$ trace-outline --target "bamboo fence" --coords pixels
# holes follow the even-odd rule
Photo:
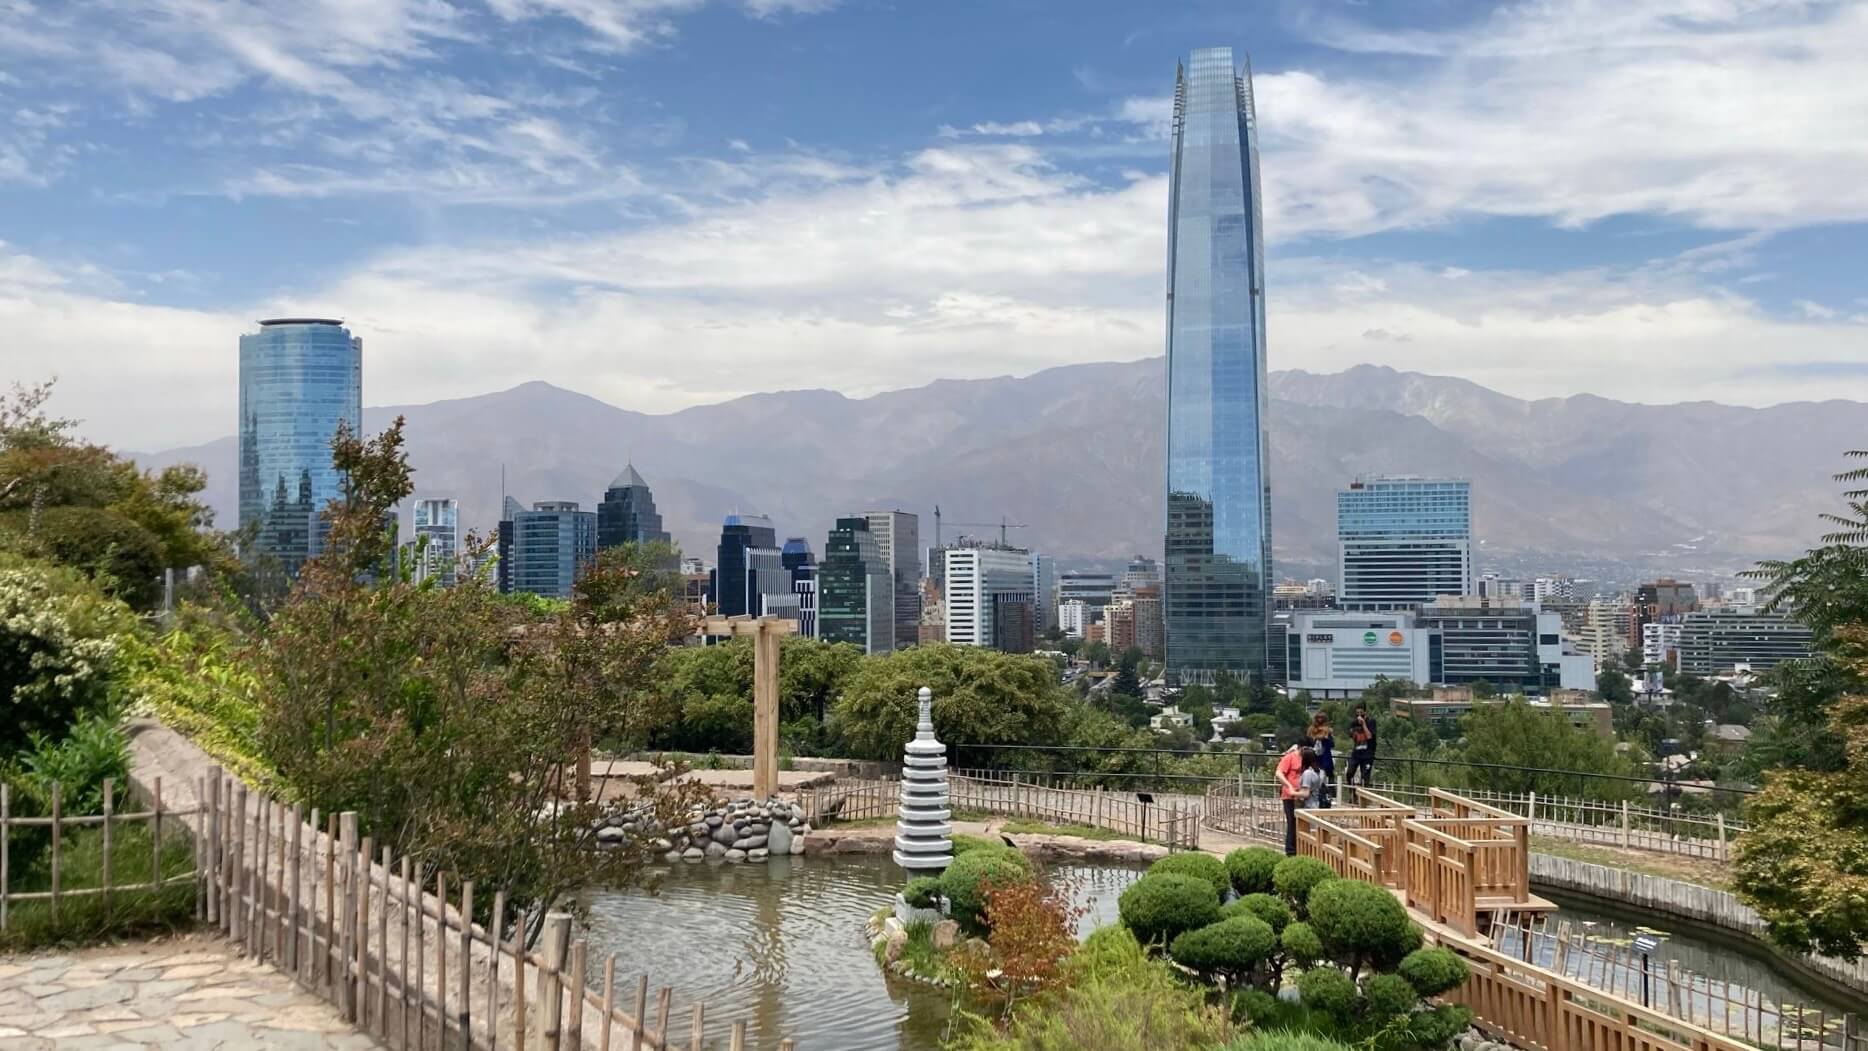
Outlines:
[[[1057,825],[1077,825],[1108,830],[1139,841],[1159,842],[1173,849],[1198,849],[1202,824],[1200,800],[1192,797],[1159,796],[1146,803],[1134,794],[1052,788],[1028,782],[1011,775],[969,773],[949,778],[950,807],[957,812],[972,811],[1034,819]],[[801,791],[799,798],[807,821],[816,826],[832,820],[848,821],[897,817],[900,800],[899,781],[841,781]]]
[[[183,819],[200,813],[201,808],[164,808],[161,778],[154,779],[147,810],[123,812],[116,809],[116,780],[108,778],[103,781],[101,813],[78,815],[65,814],[62,788],[56,781],[51,785],[48,816],[15,816],[10,785],[0,782],[0,931],[5,931],[14,920],[18,904],[43,901],[54,920],[64,905],[74,900],[101,896],[107,904],[128,896],[159,893],[166,888],[195,882],[202,861],[197,841],[188,871],[163,876],[164,826],[172,844],[175,836],[193,834]],[[9,886],[13,834],[15,829],[48,829],[48,862],[49,890],[21,891]],[[100,828],[101,868],[97,887],[68,886],[70,856],[66,844],[70,829]],[[116,839],[126,827],[147,826],[150,840],[150,879],[133,881],[116,880],[112,864],[121,857]]]

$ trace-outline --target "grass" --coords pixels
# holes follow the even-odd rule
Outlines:
[[[16,952],[51,947],[72,947],[116,939],[144,937],[177,931],[194,925],[195,885],[190,881],[150,891],[152,845],[147,828],[139,825],[113,829],[111,886],[133,888],[116,890],[108,897],[92,894],[61,899],[55,916],[49,900],[10,902],[7,928],[0,932],[0,952]],[[102,829],[84,828],[73,831],[61,842],[60,892],[102,887]],[[50,890],[49,848],[28,859],[16,857],[14,878],[8,883],[14,893]],[[189,872],[193,864],[191,841],[178,823],[164,843],[160,865],[164,879]]]
[[[1706,859],[1674,856],[1605,846],[1579,844],[1539,836],[1531,839],[1531,849],[1536,852],[1662,878],[1678,880],[1716,889],[1730,890],[1729,869],[1721,863]]]
[[[1100,841],[1125,840],[1131,838],[1112,829],[1078,824],[1053,824],[1027,819],[1013,819],[1005,822],[1001,831],[1012,834],[1029,834],[1067,836]]]

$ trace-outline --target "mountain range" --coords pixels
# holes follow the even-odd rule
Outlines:
[[[607,484],[631,461],[648,480],[669,531],[684,550],[712,560],[722,516],[733,511],[770,514],[781,536],[805,536],[819,552],[834,517],[857,510],[897,508],[920,513],[923,546],[932,542],[934,507],[944,515],[943,537],[993,534],[1002,518],[1019,525],[1008,537],[1074,564],[1112,564],[1136,553],[1159,555],[1163,519],[1163,360],[1059,367],[1023,377],[946,381],[856,399],[825,389],[763,393],[657,416],[630,411],[540,381],[469,398],[365,409],[365,429],[374,433],[402,414],[418,495],[459,498],[463,527],[487,532],[498,518],[502,490],[525,502],[574,499],[593,509]],[[1462,379],[1361,366],[1340,373],[1276,372],[1270,378],[1274,558],[1288,575],[1307,576],[1334,561],[1334,491],[1361,473],[1453,476],[1471,479],[1480,567],[1624,563],[1646,571],[1721,574],[1807,547],[1821,531],[1816,515],[1840,499],[1830,477],[1846,449],[1868,447],[1868,403],[1840,400],[1750,408],[1707,403],[1631,404],[1589,395],[1522,401]],[[232,438],[136,457],[147,467],[192,461],[209,472],[208,498],[225,525],[236,519],[236,442]]]

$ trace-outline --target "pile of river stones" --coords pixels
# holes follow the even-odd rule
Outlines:
[[[802,854],[810,827],[804,820],[802,808],[775,797],[762,802],[749,798],[740,798],[710,809],[696,809],[689,814],[690,822],[686,827],[665,835],[655,844],[669,843],[663,856],[666,861],[700,862],[706,860],[722,860],[728,862],[764,862],[775,856]]]

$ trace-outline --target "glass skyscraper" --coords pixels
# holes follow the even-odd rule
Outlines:
[[[1387,611],[1412,609],[1441,595],[1462,596],[1475,594],[1471,540],[1470,483],[1466,480],[1401,477],[1360,478],[1337,494],[1340,556],[1338,602],[1346,610]]]
[[[1206,682],[1218,673],[1263,678],[1266,669],[1271,548],[1268,462],[1261,188],[1249,67],[1239,71],[1230,48],[1197,49],[1177,72],[1172,143],[1167,280],[1168,406],[1164,629],[1168,673],[1183,682]]]
[[[319,552],[324,534],[321,511],[342,493],[341,478],[332,463],[331,443],[340,423],[361,429],[361,342],[336,319],[280,318],[259,321],[260,331],[239,337],[239,522],[242,529],[253,528],[257,552],[276,557],[286,572],[295,574],[305,560]]]
[[[599,548],[608,548],[630,543],[669,542],[672,538],[663,528],[662,517],[658,512],[649,486],[632,464],[627,465],[610,484],[597,508]]]

